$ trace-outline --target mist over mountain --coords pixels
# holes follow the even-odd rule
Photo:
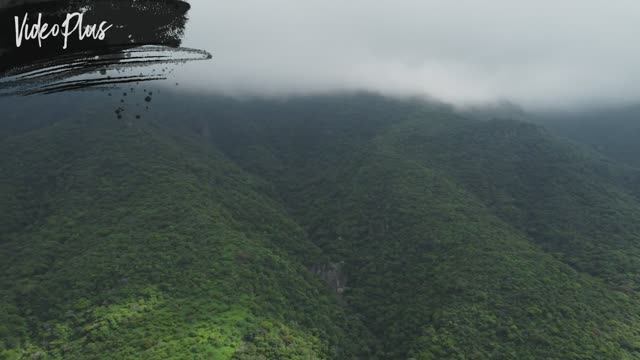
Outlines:
[[[634,44],[640,13],[640,5],[633,1],[577,0],[516,2],[505,0],[478,1],[410,0],[349,1],[329,0],[300,2],[295,0],[223,2],[192,1],[189,26],[185,34],[185,46],[202,47],[212,52],[214,59],[209,63],[194,63],[176,70],[175,75],[181,84],[203,91],[239,95],[281,96],[286,95],[315,95],[344,90],[377,92],[389,96],[421,96],[459,105],[477,105],[507,101],[518,104],[528,110],[565,109],[632,104],[640,102],[640,53]]]
[[[6,51],[14,61],[0,83],[22,95],[38,87],[37,96],[0,96],[0,360],[138,359],[275,360],[640,360],[640,51],[637,43],[640,3],[630,0],[506,1],[383,0],[167,1],[102,2],[98,5],[32,0],[29,7],[7,10],[7,30],[30,8],[28,33],[16,34],[23,46],[5,38]],[[59,55],[37,46],[50,24],[36,24],[41,5],[46,19],[63,19],[68,9],[114,27],[103,39],[90,39],[92,25],[72,30],[89,48],[71,46]]]

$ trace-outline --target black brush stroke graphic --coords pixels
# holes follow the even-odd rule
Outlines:
[[[180,47],[190,6],[186,1],[176,0],[0,0],[0,96],[17,94],[26,95],[74,90],[90,87],[166,79],[165,68],[160,65],[184,63],[188,61],[212,59],[207,51]],[[76,12],[83,13],[83,26],[106,22],[113,25],[107,32],[104,40],[86,38],[80,41],[75,33],[69,37],[67,49],[63,49],[63,36],[45,38],[40,48],[37,40],[23,40],[21,47],[16,47],[15,15],[21,22],[27,13],[29,25],[37,22],[38,14],[42,14],[42,21],[50,25],[63,23],[67,15]],[[127,70],[131,70],[140,68],[139,75],[120,75]]]

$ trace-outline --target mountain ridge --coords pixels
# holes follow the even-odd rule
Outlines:
[[[635,256],[640,249],[640,232],[634,222],[640,212],[633,169],[612,163],[585,149],[567,143],[538,126],[516,121],[475,121],[440,105],[363,94],[299,98],[278,102],[214,98],[194,100],[182,115],[169,100],[141,119],[108,117],[89,119],[87,111],[17,131],[13,124],[0,145],[0,211],[9,215],[0,219],[3,325],[0,329],[3,357],[97,358],[106,353],[119,358],[224,358],[501,359],[630,359],[640,357],[638,266]],[[314,269],[331,267],[338,263],[346,284],[338,295]]]

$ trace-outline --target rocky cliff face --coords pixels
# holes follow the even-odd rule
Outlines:
[[[330,263],[312,265],[310,271],[317,275],[334,291],[338,294],[342,294],[346,288],[347,280],[346,274],[344,272],[344,262],[336,262],[338,263],[328,262]]]

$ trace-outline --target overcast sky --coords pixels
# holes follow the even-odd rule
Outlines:
[[[190,64],[176,70],[177,76],[195,87],[235,94],[297,94],[349,89],[373,90],[392,95],[426,95],[457,104],[475,104],[507,100],[528,108],[567,107],[595,104],[606,105],[640,101],[640,3],[636,0],[533,0],[527,1],[505,0],[417,0],[413,1],[393,0],[191,0],[192,8],[184,45],[207,49],[215,55],[213,62]]]

